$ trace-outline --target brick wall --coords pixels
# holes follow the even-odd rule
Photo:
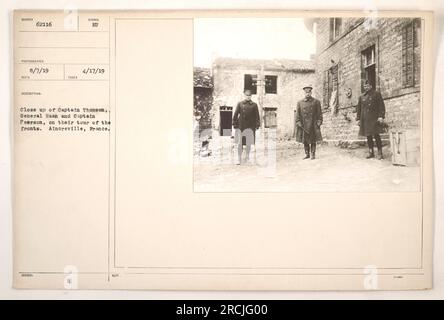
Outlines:
[[[355,121],[357,100],[361,92],[361,51],[373,45],[375,46],[376,60],[376,89],[380,91],[385,101],[387,112],[386,118],[390,128],[418,128],[420,116],[420,88],[419,84],[420,74],[420,46],[415,47],[414,73],[415,83],[412,87],[403,88],[403,81],[403,28],[413,20],[408,18],[387,18],[374,20],[359,18],[342,19],[342,34],[331,42],[330,35],[330,20],[326,19],[319,19],[316,29],[317,43],[316,66],[316,76],[314,93],[322,102],[325,72],[332,66],[338,64],[338,113],[333,113],[329,106],[323,103],[324,120],[323,131],[324,139],[336,141],[363,139],[358,136],[358,128]],[[416,41],[420,42],[420,32],[416,32],[415,37]],[[349,87],[352,93],[351,97],[346,96],[346,91]]]

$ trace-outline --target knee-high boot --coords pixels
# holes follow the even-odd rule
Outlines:
[[[316,147],[316,143],[312,143],[311,146],[311,158],[312,160],[315,159]]]
[[[367,141],[369,150],[369,154],[368,155],[366,158],[368,159],[376,157],[374,155],[374,149],[373,136],[367,136]]]
[[[304,156],[303,160],[311,158],[310,157],[310,145],[308,143],[304,143],[305,157]]]
[[[378,157],[381,161],[383,159],[382,146],[382,142],[381,138],[379,134],[376,134],[375,136],[376,144],[378,152]]]

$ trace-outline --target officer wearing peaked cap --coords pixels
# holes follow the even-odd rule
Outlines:
[[[260,117],[258,107],[256,103],[251,100],[252,92],[248,89],[244,91],[244,100],[240,101],[237,105],[233,117],[233,125],[235,129],[235,140],[238,144],[238,160],[237,164],[240,165],[241,164],[243,149],[243,145],[247,146],[246,147],[246,154],[245,161],[249,163],[249,158],[251,146],[255,144],[255,132],[260,126]]]
[[[383,160],[382,143],[380,135],[383,131],[383,120],[385,117],[385,106],[384,101],[380,93],[372,88],[372,86],[370,82],[366,80],[364,83],[364,94],[359,97],[357,108],[357,114],[356,119],[360,128],[359,135],[367,137],[369,152],[367,159],[375,158],[374,149],[373,136],[375,139],[378,152],[378,158]]]
[[[323,121],[321,106],[320,101],[312,97],[312,90],[313,88],[310,84],[303,87],[305,98],[299,101],[297,105],[295,120],[296,134],[296,141],[304,144],[305,156],[303,159],[309,159],[311,154],[311,160],[315,159],[316,147],[316,142],[322,141],[322,137],[320,127]]]

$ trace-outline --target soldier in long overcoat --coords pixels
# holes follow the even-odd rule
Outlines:
[[[305,98],[299,101],[297,105],[295,120],[296,134],[296,141],[304,144],[305,156],[303,159],[309,159],[311,154],[311,159],[315,159],[316,147],[316,142],[322,141],[321,129],[320,129],[323,119],[320,101],[312,97],[312,85],[303,87]]]
[[[246,147],[246,161],[249,162],[249,156],[251,148],[251,145],[255,143],[255,132],[260,126],[260,117],[258,107],[256,103],[251,100],[252,91],[246,89],[244,92],[245,99],[239,102],[236,107],[235,111],[233,115],[233,125],[235,129],[238,146],[238,163],[236,164],[241,164],[241,161],[243,149],[243,145],[247,146]]]
[[[372,86],[368,81],[364,81],[364,94],[359,97],[357,108],[357,120],[360,127],[359,134],[361,136],[366,136],[369,150],[369,153],[366,159],[374,158],[374,148],[373,137],[375,138],[379,159],[383,159],[382,147],[382,143],[380,135],[383,131],[383,120],[385,117],[385,105],[382,97],[380,93],[372,88]]]

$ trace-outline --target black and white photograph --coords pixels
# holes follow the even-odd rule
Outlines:
[[[149,10],[79,9],[57,10],[9,7],[8,43],[10,51],[5,78],[9,86],[8,114],[10,171],[7,199],[5,242],[1,250],[7,253],[0,294],[24,298],[23,292],[60,291],[65,297],[68,291],[126,292],[131,291],[148,294],[191,293],[194,297],[227,296],[242,299],[243,295],[314,298],[344,294],[364,298],[392,297],[391,290],[408,297],[443,296],[436,284],[442,277],[439,225],[439,154],[437,143],[443,142],[439,120],[441,100],[437,99],[444,65],[435,50],[444,48],[437,38],[437,13],[421,9],[357,8],[310,8],[305,2],[303,7]],[[251,313],[251,307],[233,307],[236,313],[202,304],[195,310],[188,302],[175,306],[172,315],[242,315]]]
[[[194,93],[193,125],[194,192],[418,192],[421,187],[421,120],[422,108],[421,79],[422,31],[420,18],[391,18],[374,16],[361,17],[249,18],[197,18],[194,22],[194,62],[193,79]]]

